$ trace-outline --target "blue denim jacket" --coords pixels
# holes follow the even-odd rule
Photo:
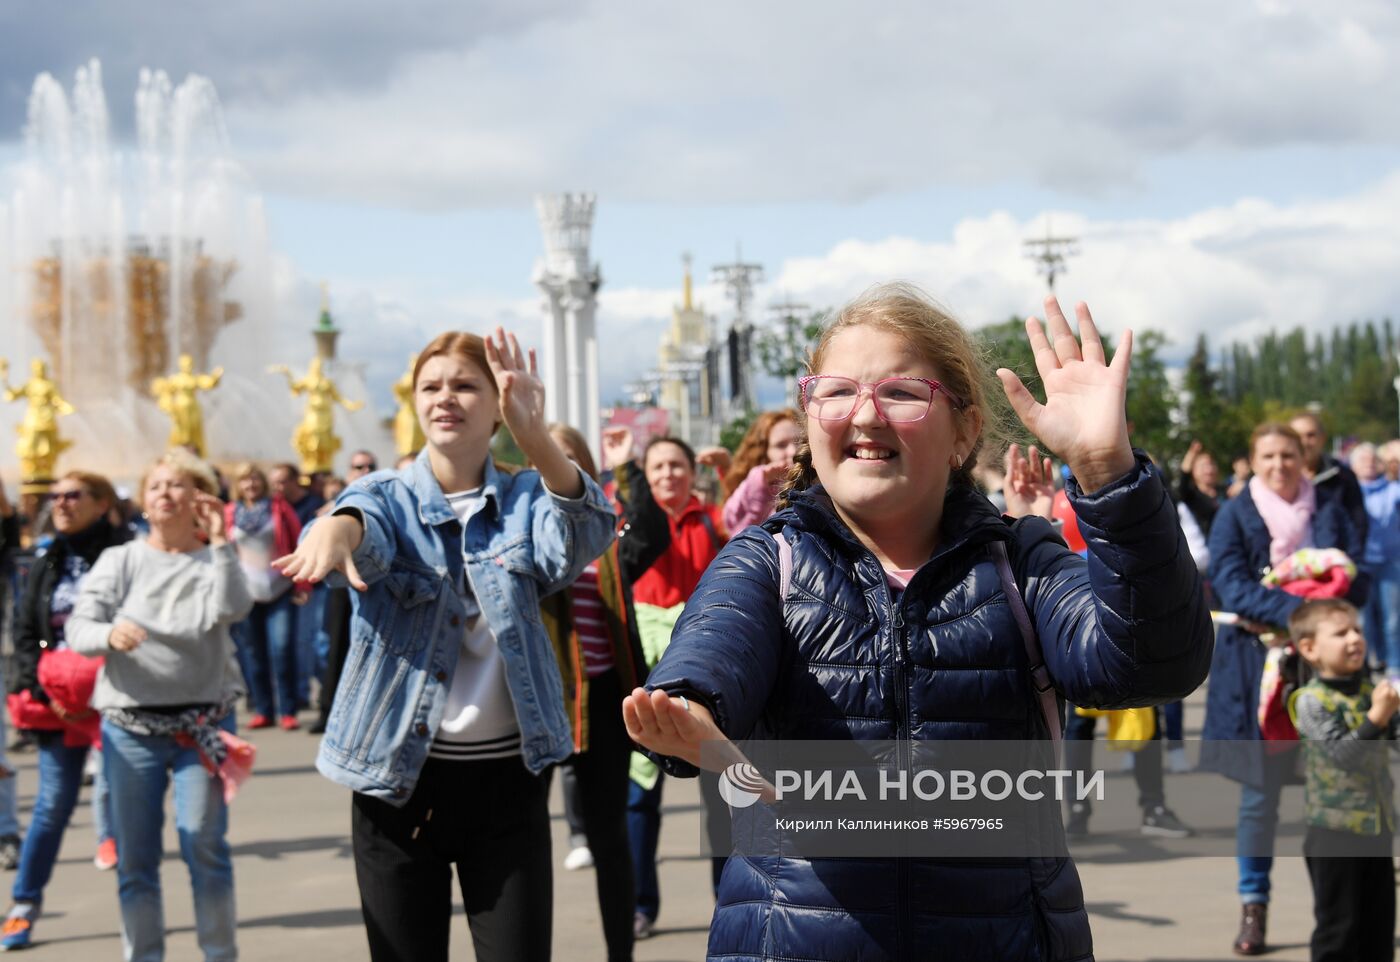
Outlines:
[[[352,592],[351,644],[316,763],[321,774],[354,790],[402,805],[411,795],[444,712],[465,627],[464,587],[468,584],[496,636],[520,728],[524,764],[534,773],[572,753],[572,739],[554,654],[540,618],[539,597],[568,586],[615,537],[616,516],[600,488],[585,475],[585,492],[579,499],[564,499],[547,492],[537,471],[503,474],[487,460],[483,491],[487,504],[469,518],[464,532],[423,455],[402,471],[380,471],[357,481],[338,496],[336,512],[356,508],[364,521],[364,536],[352,559],[369,590]],[[338,572],[331,583],[346,584]]]

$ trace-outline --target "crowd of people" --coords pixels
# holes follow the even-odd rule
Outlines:
[[[93,771],[98,868],[115,868],[125,958],[164,958],[160,832],[168,787],[194,895],[198,944],[207,961],[237,958],[229,804],[248,771],[238,728],[296,730],[312,710],[319,772],[350,789],[351,846],[371,959],[446,959],[455,870],[477,959],[547,959],[554,899],[547,793],[558,768],[571,838],[565,868],[594,868],[603,944],[615,962],[655,931],[663,902],[656,865],[665,779],[700,775],[708,822],[730,817],[700,746],[746,740],[1066,740],[1066,766],[1088,770],[1096,716],[1147,725],[1132,760],[1145,833],[1176,838],[1192,832],[1166,804],[1164,770],[1183,767],[1181,701],[1210,675],[1201,766],[1239,781],[1239,955],[1263,952],[1281,787],[1308,781],[1309,874],[1318,902],[1314,959],[1390,958],[1395,908],[1372,884],[1393,827],[1384,772],[1352,745],[1392,738],[1399,695],[1372,674],[1400,667],[1400,443],[1356,446],[1339,462],[1316,414],[1259,426],[1228,483],[1213,453],[1193,443],[1174,476],[1132,445],[1124,408],[1132,335],[1108,363],[1088,307],[1077,307],[1078,337],[1053,297],[1026,327],[1046,397],[1038,401],[1010,370],[987,371],[968,331],[915,289],[887,284],[846,305],[816,343],[794,407],[760,413],[733,452],[605,428],[599,465],[575,427],[548,423],[535,357],[508,334],[443,333],[417,354],[410,383],[424,448],[386,471],[367,450],[352,453],[345,478],[300,478],[294,465],[235,464],[223,474],[181,449],[147,467],[130,505],[106,477],[74,470],[54,483],[41,515],[23,519],[0,490],[0,553],[29,543],[15,587],[9,721],[39,759],[35,803],[21,840],[12,777],[0,777],[0,864],[17,870],[0,949],[29,947],[86,770]],[[713,852],[711,958],[912,958],[931,939],[953,958],[1088,959],[1093,946],[1073,860],[826,859]],[[1261,749],[1261,683],[1287,642],[1307,666],[1286,695],[1302,753]],[[1340,549],[1355,570],[1326,602],[1266,577],[1304,550]],[[505,427],[529,467],[498,466],[491,441]],[[1063,463],[1012,443],[1015,418]],[[1090,810],[1082,804],[1064,811],[1070,836],[1088,833]],[[1336,859],[1337,835],[1366,843]],[[1370,898],[1361,926],[1354,892]]]

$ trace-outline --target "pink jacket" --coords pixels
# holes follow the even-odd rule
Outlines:
[[[752,468],[745,478],[726,501],[723,508],[723,523],[729,532],[736,534],[748,526],[766,521],[774,512],[778,486],[769,484],[765,477],[766,464],[760,464]]]

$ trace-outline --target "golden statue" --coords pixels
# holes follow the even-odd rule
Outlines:
[[[295,430],[292,443],[300,459],[301,473],[306,476],[333,469],[333,459],[341,444],[341,439],[333,433],[333,403],[339,403],[348,411],[354,412],[364,407],[364,402],[348,401],[342,397],[333,381],[324,375],[322,357],[312,358],[307,374],[296,380],[286,365],[275,365],[268,368],[269,373],[279,373],[286,376],[290,390],[294,396],[307,394],[307,401],[302,420]]]
[[[414,405],[414,393],[413,372],[417,362],[417,354],[410,355],[408,369],[392,388],[399,406],[396,412],[394,424],[394,434],[397,453],[401,456],[414,454],[420,450],[426,442]]]
[[[5,402],[26,398],[27,410],[17,430],[20,438],[16,446],[21,465],[22,480],[27,484],[43,484],[55,478],[55,463],[59,455],[70,446],[71,442],[60,437],[56,418],[74,413],[74,408],[59,395],[56,385],[48,377],[47,365],[43,360],[35,359],[31,362],[31,378],[19,388],[10,388],[8,380],[8,361],[0,357],[0,384],[3,388]]]
[[[205,444],[203,414],[197,395],[201,391],[210,391],[219,384],[224,369],[219,367],[206,374],[195,374],[193,358],[188,354],[180,354],[178,371],[167,377],[156,378],[151,383],[151,391],[157,400],[161,410],[171,418],[172,426],[168,441],[169,448],[188,447],[202,459],[205,455]]]

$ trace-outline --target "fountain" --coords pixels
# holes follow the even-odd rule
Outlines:
[[[275,310],[267,231],[262,203],[245,171],[233,159],[216,90],[208,79],[192,75],[176,87],[164,72],[142,70],[136,94],[136,146],[125,152],[114,147],[99,61],[78,70],[70,96],[49,73],[36,77],[29,102],[25,158],[10,172],[13,189],[0,204],[0,354],[22,371],[33,357],[47,359],[57,385],[77,411],[60,426],[73,445],[58,469],[81,467],[129,480],[164,449],[169,426],[150,394],[152,381],[173,371],[180,355],[189,355],[198,371],[223,366],[226,376],[206,402],[206,431],[214,460],[289,459],[287,440],[298,413],[263,371],[269,361],[300,361],[299,357],[269,357],[287,338],[273,338]],[[0,469],[14,475],[14,427],[22,411],[0,412]],[[374,434],[370,425],[357,425],[353,435]]]

